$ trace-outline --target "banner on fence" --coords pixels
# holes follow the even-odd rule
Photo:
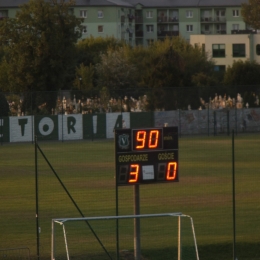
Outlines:
[[[228,133],[233,128],[238,132],[249,131],[260,131],[260,109],[251,109],[227,110],[181,110],[169,111],[139,112],[133,113],[125,112],[121,113],[79,114],[39,116],[4,117],[0,119],[0,141],[5,142],[24,142],[33,141],[35,134],[39,140],[72,140],[89,139],[114,138],[114,129],[119,128],[157,127],[162,127],[166,125],[179,127],[179,133],[188,135],[195,134],[223,134]]]

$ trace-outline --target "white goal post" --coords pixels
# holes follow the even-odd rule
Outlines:
[[[193,238],[194,245],[196,254],[196,259],[199,260],[199,256],[198,251],[194,225],[192,217],[188,215],[183,214],[179,212],[175,213],[171,213],[153,214],[128,215],[116,216],[106,216],[92,217],[70,218],[64,218],[52,219],[52,223],[51,246],[51,259],[54,260],[56,259],[55,252],[55,224],[58,224],[62,226],[65,246],[66,252],[67,260],[70,260],[66,230],[65,225],[66,222],[80,221],[84,221],[86,222],[96,220],[94,221],[101,220],[109,220],[132,219],[150,218],[167,217],[177,217],[178,219],[178,260],[182,260],[181,243],[181,218],[189,218],[190,220]]]

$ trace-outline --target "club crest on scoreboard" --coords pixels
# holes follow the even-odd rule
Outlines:
[[[120,149],[128,149],[130,144],[129,135],[127,134],[121,134],[123,135],[119,135],[118,138],[118,142]]]

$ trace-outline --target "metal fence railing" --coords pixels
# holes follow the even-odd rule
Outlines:
[[[246,87],[243,96],[238,93],[231,96],[214,94],[214,97],[207,97],[209,89],[201,88],[172,88],[161,90],[134,89],[111,91],[102,90],[91,94],[80,91],[38,92],[25,93],[17,95],[5,93],[0,95],[0,142],[33,141],[35,135],[44,140],[63,140],[113,138],[113,128],[125,126],[131,128],[143,125],[148,127],[161,126],[166,123],[170,126],[178,126],[180,136],[187,135],[229,135],[232,129],[237,133],[250,132],[258,132],[260,128],[260,111],[258,89],[255,85],[250,92]],[[231,87],[231,93],[237,93]],[[18,131],[12,129],[20,129]]]
[[[4,250],[0,251],[0,259],[8,259],[5,249],[25,247],[30,249],[30,259],[37,259],[38,252],[41,260],[51,259],[51,220],[59,218],[76,218],[80,217],[74,206],[41,154],[36,158],[33,143],[36,136],[42,151],[82,212],[86,217],[115,216],[115,154],[114,131],[115,127],[139,128],[169,126],[178,126],[179,136],[179,182],[168,184],[158,184],[140,185],[140,214],[159,214],[167,212],[181,212],[193,217],[199,256],[201,260],[233,259],[233,209],[235,204],[236,257],[240,260],[260,260],[259,189],[259,182],[260,110],[258,104],[246,106],[236,101],[234,107],[217,107],[217,103],[200,107],[178,107],[166,109],[144,109],[141,102],[138,106],[139,110],[123,109],[126,102],[132,97],[128,94],[126,99],[121,99],[119,108],[111,106],[108,111],[87,110],[83,109],[77,113],[72,113],[75,107],[70,106],[75,96],[77,104],[85,102],[79,102],[77,94],[70,95],[70,102],[63,92],[59,97],[61,101],[65,95],[66,108],[72,108],[72,112],[63,110],[51,113],[42,111],[27,114],[21,109],[20,114],[1,115],[0,122],[0,177],[1,181],[0,192],[0,245]],[[172,259],[178,250],[177,223],[162,221],[142,220],[141,225],[142,238],[141,243],[142,255],[144,259],[162,260]],[[81,254],[87,244],[89,259],[106,260],[99,245],[93,241],[91,234],[85,225],[67,226],[68,238],[73,237],[74,259],[87,259]],[[133,244],[132,221],[126,220],[120,228],[120,255],[132,255],[134,248]],[[118,215],[133,215],[133,189],[129,187],[118,187]],[[105,246],[114,250],[115,232],[116,224],[99,223],[95,222],[93,228]],[[182,221],[182,259],[194,259],[194,247],[189,225]],[[66,250],[63,240],[59,248],[61,254],[66,260]],[[112,94],[108,99],[113,105],[120,97]],[[38,208],[35,215],[36,193],[36,182],[38,189]],[[233,146],[231,135],[235,131],[235,138]],[[62,233],[57,230],[57,237],[63,237]],[[37,232],[35,218],[37,218]]]

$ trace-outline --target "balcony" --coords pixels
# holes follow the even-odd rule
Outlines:
[[[179,36],[179,31],[158,31],[157,33],[158,37],[175,36]]]
[[[218,18],[218,15],[215,19],[215,22],[226,22],[226,17],[220,16]]]
[[[8,18],[8,10],[0,10],[0,20],[4,20],[4,19]]]
[[[213,29],[213,31],[209,30],[205,30],[207,31],[203,30],[202,29],[201,34],[207,35],[216,34],[227,34],[226,29],[217,30]]]
[[[213,20],[213,18],[211,17],[201,17],[201,22],[212,22]]]
[[[135,16],[135,23],[143,23],[143,17],[141,16]]]
[[[132,22],[135,18],[133,14],[128,14],[129,23],[130,22]]]
[[[179,18],[177,17],[172,17],[164,16],[162,17],[158,17],[157,20],[158,23],[177,23],[179,22]]]
[[[231,30],[231,34],[257,34],[257,30],[253,30],[248,29],[244,30]]]
[[[135,37],[143,37],[144,34],[143,31],[136,31],[135,33]]]
[[[0,16],[0,20],[3,20],[9,18],[6,16]]]
[[[157,19],[158,23],[163,23],[168,22],[168,17],[166,16],[162,16],[158,17],[158,21]]]
[[[212,31],[201,31],[201,34],[203,34],[207,35],[212,34]]]
[[[201,22],[204,23],[210,23],[214,22],[215,23],[219,23],[219,22],[221,23],[226,22],[226,17],[225,17],[219,16],[221,17],[213,17],[215,18],[211,17],[201,17]]]
[[[226,30],[217,30],[217,34],[227,34]]]

